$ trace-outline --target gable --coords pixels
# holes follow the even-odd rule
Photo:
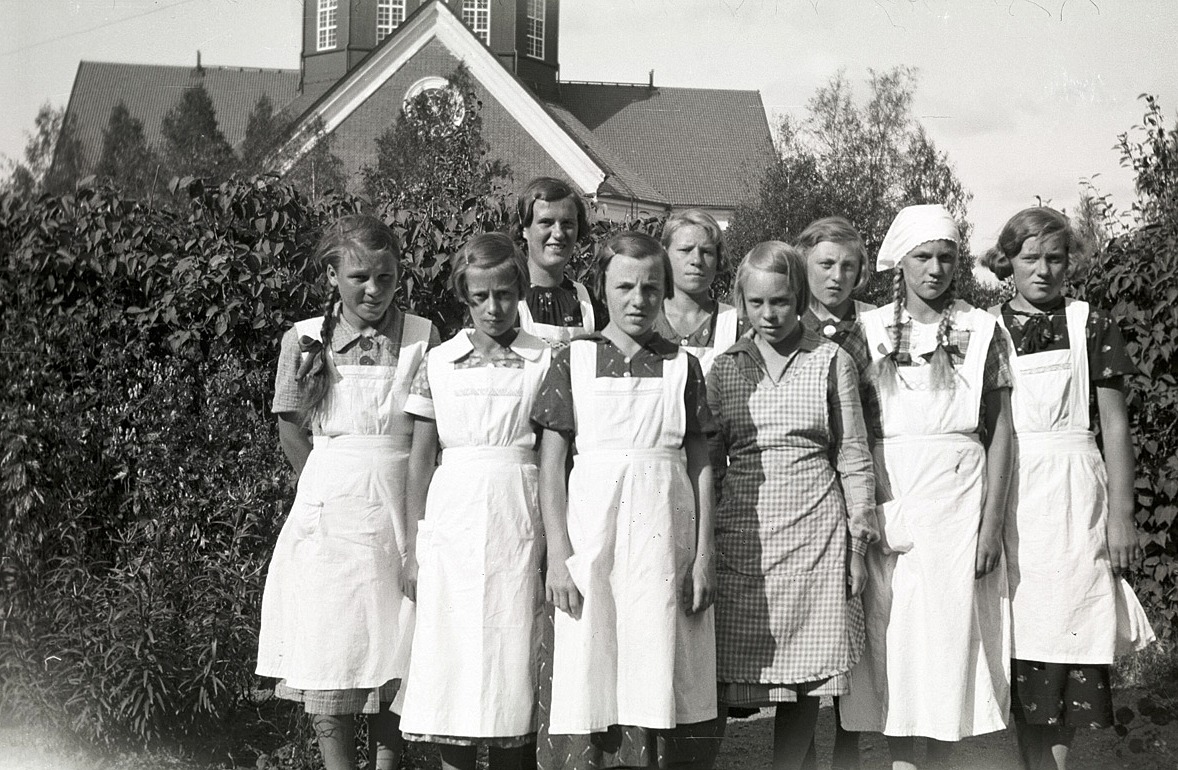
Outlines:
[[[120,101],[125,103],[131,115],[142,122],[146,141],[157,148],[162,144],[161,123],[163,118],[178,102],[184,89],[203,83],[214,106],[219,127],[231,146],[238,146],[244,137],[249,116],[260,97],[267,93],[277,112],[294,99],[298,91],[298,70],[266,70],[204,66],[199,72],[192,67],[112,63],[83,61],[79,65],[66,114],[81,142],[87,165],[91,168],[99,162],[111,111]]]
[[[358,113],[380,121],[363,132],[374,139],[396,120],[396,110],[389,113],[394,101],[398,110],[405,88],[384,86],[424,52],[426,58],[436,55],[439,45],[454,62],[462,61],[485,96],[483,104],[497,103],[511,115],[515,130],[527,135],[549,157],[556,162],[562,176],[587,193],[594,194],[608,174],[561,125],[552,118],[532,93],[466,28],[445,3],[433,0],[419,9],[299,117],[294,136],[279,152],[278,173],[286,173],[318,140],[311,129],[320,121],[325,130],[337,137],[339,128]],[[499,151],[511,154],[511,147],[529,142],[506,134],[495,137],[492,122],[484,112],[484,137]],[[360,152],[359,132],[341,138],[352,155]],[[454,70],[452,66],[428,73],[444,77]],[[383,90],[385,94],[370,105],[370,100]]]
[[[350,188],[355,193],[362,189],[363,181],[358,173],[361,168],[376,164],[376,139],[396,123],[408,88],[421,79],[430,76],[445,77],[453,73],[460,62],[446,46],[436,40],[430,40],[337,125],[332,133],[332,150],[342,161],[346,170],[352,174]],[[479,82],[471,79],[476,98],[481,102],[482,135],[490,147],[491,156],[499,158],[510,165],[514,182],[521,183],[537,176],[564,176],[564,171],[556,159],[523,128],[518,119]],[[592,195],[596,190],[582,191]]]

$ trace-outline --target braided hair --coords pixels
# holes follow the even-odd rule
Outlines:
[[[390,252],[399,263],[400,247],[396,237],[388,226],[378,218],[363,214],[350,214],[337,219],[321,234],[312,258],[325,269],[329,266],[338,271],[346,255],[369,252]],[[305,416],[308,420],[314,410],[326,398],[332,383],[333,372],[329,352],[338,314],[339,292],[337,286],[332,286],[322,307],[323,321],[318,340],[301,340],[300,344],[308,354],[300,367],[297,379]]]
[[[900,350],[903,331],[903,313],[906,296],[906,289],[902,268],[898,265],[893,272],[893,322],[891,328],[892,351],[872,364],[869,373],[885,390],[894,389],[898,378],[898,365],[908,365],[911,361],[910,352]],[[936,346],[930,361],[931,370],[930,387],[935,390],[952,389],[955,379],[955,372],[952,357],[948,349],[953,316],[952,312],[956,297],[956,281],[952,280],[946,290],[946,304],[936,331]]]

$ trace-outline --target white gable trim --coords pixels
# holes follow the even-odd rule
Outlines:
[[[471,74],[520,124],[557,163],[575,185],[591,197],[608,175],[564,129],[560,127],[535,99],[496,58],[462,23],[444,1],[434,0],[407,21],[361,65],[347,75],[304,119],[293,137],[281,150],[278,174],[285,175],[315,144],[322,134],[309,131],[319,118],[326,133],[333,131],[381,87],[432,39],[436,39],[465,64]]]

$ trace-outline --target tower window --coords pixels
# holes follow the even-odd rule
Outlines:
[[[406,13],[406,0],[378,0],[377,7],[377,42],[381,41],[386,37],[404,21]]]
[[[484,44],[489,45],[490,41],[489,31],[490,27],[490,0],[462,0],[462,20]]]
[[[337,44],[337,20],[338,0],[318,0],[317,13],[317,50],[321,51],[335,48]]]
[[[534,58],[543,59],[545,55],[545,45],[544,41],[546,13],[546,0],[528,0],[526,38],[526,54]]]

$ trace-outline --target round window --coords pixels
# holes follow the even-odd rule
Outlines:
[[[407,90],[403,102],[404,113],[410,119],[427,126],[431,131],[442,134],[449,133],[462,124],[466,114],[465,102],[461,93],[451,85],[446,78],[431,76],[418,80]]]

